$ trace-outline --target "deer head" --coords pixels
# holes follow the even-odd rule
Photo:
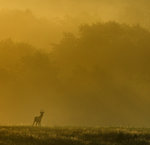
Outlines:
[[[45,112],[42,110],[41,109],[40,114],[43,116]]]

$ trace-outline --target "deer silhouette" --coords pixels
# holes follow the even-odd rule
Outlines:
[[[32,127],[33,126],[35,125],[36,126],[41,126],[41,122],[44,114],[44,111],[41,111],[39,116],[35,116],[33,123]]]

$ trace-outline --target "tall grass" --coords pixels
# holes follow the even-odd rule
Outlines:
[[[74,128],[68,127],[63,128],[59,127],[49,128],[43,127],[45,128],[39,127],[0,127],[0,145],[150,145],[150,129],[142,129],[112,128]]]

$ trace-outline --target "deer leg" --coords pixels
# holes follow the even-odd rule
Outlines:
[[[36,121],[36,126],[38,126],[38,121]]]
[[[35,122],[35,121],[34,119],[32,126],[34,126]]]
[[[39,126],[41,126],[41,120],[39,123]]]

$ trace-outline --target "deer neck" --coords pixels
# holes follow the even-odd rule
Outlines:
[[[38,117],[42,118],[43,116],[43,114],[42,114]]]

